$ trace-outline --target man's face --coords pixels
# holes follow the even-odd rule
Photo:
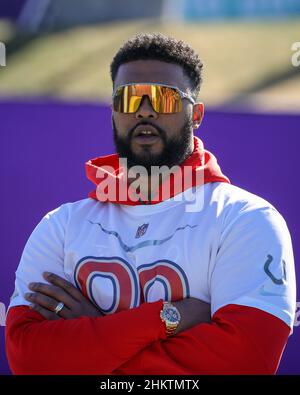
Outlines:
[[[113,110],[112,117],[115,144],[119,156],[127,158],[128,167],[136,165],[145,166],[149,171],[151,166],[159,166],[166,165],[170,167],[179,164],[190,155],[193,149],[193,106],[191,102],[185,99],[182,100],[183,108],[181,112],[170,114],[160,114],[154,111],[147,95],[142,100],[139,108],[136,113],[125,114],[117,112]],[[114,84],[114,88],[124,84],[144,82],[158,83],[175,86],[184,92],[190,93],[190,83],[181,66],[174,64],[156,60],[139,60],[126,63],[120,66]],[[137,132],[142,129],[145,130],[155,130],[158,135],[150,137],[137,136]]]

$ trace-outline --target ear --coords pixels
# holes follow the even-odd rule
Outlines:
[[[204,116],[204,103],[200,102],[193,105],[193,128],[196,129],[200,126],[201,123]]]

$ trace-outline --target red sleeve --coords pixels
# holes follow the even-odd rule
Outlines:
[[[256,308],[236,305],[228,305],[216,311],[210,324],[203,323],[196,326],[164,341],[157,341],[142,351],[132,359],[113,372],[113,374],[249,374],[275,374],[278,366],[291,329],[281,320],[270,314]]]
[[[49,321],[44,319],[41,315],[25,306],[11,307],[8,313],[6,323],[6,350],[10,368],[14,374],[109,374],[150,344],[155,341],[166,338],[164,325],[161,320],[159,313],[162,308],[162,298],[161,300],[151,303],[143,303],[139,307],[102,317],[81,317],[77,319]]]

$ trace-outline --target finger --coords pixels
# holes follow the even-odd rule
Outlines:
[[[39,313],[45,318],[48,320],[57,320],[61,318],[56,314],[46,309],[39,305],[32,304],[28,307],[33,310],[38,312]]]
[[[43,283],[39,283],[33,282],[35,283],[30,283],[28,286],[31,291],[38,292],[48,296],[56,300],[56,301],[63,302],[68,308],[73,309],[77,307],[75,306],[79,303],[63,289],[57,286],[52,285]]]
[[[57,275],[53,273],[48,272],[44,272],[43,275],[46,280],[52,284],[56,285],[61,288],[63,289],[75,299],[78,301],[83,301],[84,297],[80,291],[70,282]]]
[[[25,297],[25,299],[29,301],[35,305],[39,305],[40,307],[45,308],[51,312],[57,315],[55,312],[55,310],[59,302],[59,301],[38,292],[34,293],[26,293],[24,297]],[[65,305],[62,310],[58,313],[60,317],[68,319],[73,317],[72,316],[71,312]]]

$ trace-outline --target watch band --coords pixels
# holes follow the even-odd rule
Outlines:
[[[165,323],[166,333],[167,337],[173,336],[180,322],[181,317],[179,312],[177,308],[171,303],[167,301],[163,301],[163,308],[160,313],[161,320]],[[170,309],[174,311],[178,319],[173,322],[170,321],[166,316],[166,312],[169,308]]]

